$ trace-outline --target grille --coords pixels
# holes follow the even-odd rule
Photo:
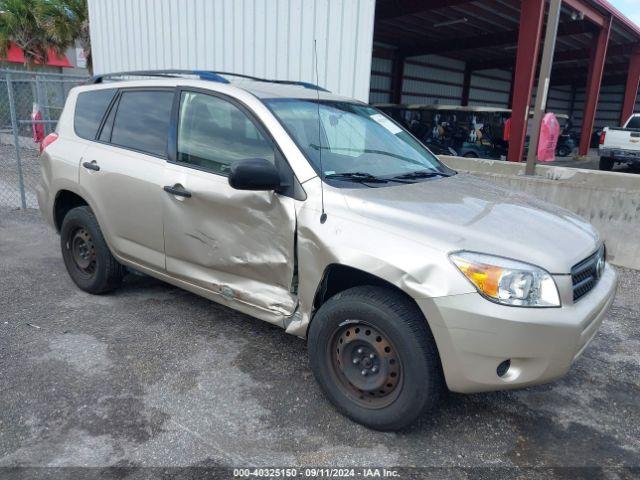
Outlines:
[[[571,273],[573,288],[573,300],[576,301],[591,291],[597,283],[602,273],[598,268],[603,266],[601,260],[604,261],[605,255],[604,245],[596,252],[584,260],[577,264],[571,269]]]

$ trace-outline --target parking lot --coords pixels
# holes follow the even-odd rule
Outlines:
[[[19,208],[21,205],[21,199],[19,185],[19,178],[15,154],[15,147],[11,144],[0,143],[0,208]],[[40,173],[40,166],[37,155],[39,151],[35,148],[20,148],[20,152],[23,180],[25,187],[25,201],[28,208],[37,208],[37,201],[35,193],[35,187],[39,181]]]
[[[639,271],[619,269],[621,281],[616,302],[595,340],[565,378],[552,384],[518,391],[470,395],[447,394],[441,408],[424,417],[406,433],[380,433],[362,428],[336,413],[322,395],[308,367],[304,340],[289,336],[277,328],[147,277],[129,276],[124,287],[112,295],[92,296],[79,291],[67,276],[60,256],[57,235],[42,222],[36,211],[0,210],[0,459],[0,466],[158,466],[265,465],[463,467],[588,467],[601,468],[640,467],[640,332]],[[627,478],[634,474],[626,469],[609,478]]]

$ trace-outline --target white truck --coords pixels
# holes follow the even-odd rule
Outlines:
[[[612,170],[615,163],[633,164],[640,165],[640,114],[633,114],[622,127],[605,127],[600,137],[599,144],[599,152],[600,156],[599,167],[600,170]]]

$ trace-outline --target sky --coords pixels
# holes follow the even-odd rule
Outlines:
[[[619,10],[626,16],[632,20],[638,25],[640,26],[640,0],[609,0],[609,2]]]

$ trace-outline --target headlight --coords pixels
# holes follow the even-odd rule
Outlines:
[[[539,267],[509,259],[478,253],[462,251],[450,254],[450,258],[458,268],[477,289],[484,296],[490,300],[504,305],[532,307],[560,307],[559,294],[555,282],[550,274]]]

